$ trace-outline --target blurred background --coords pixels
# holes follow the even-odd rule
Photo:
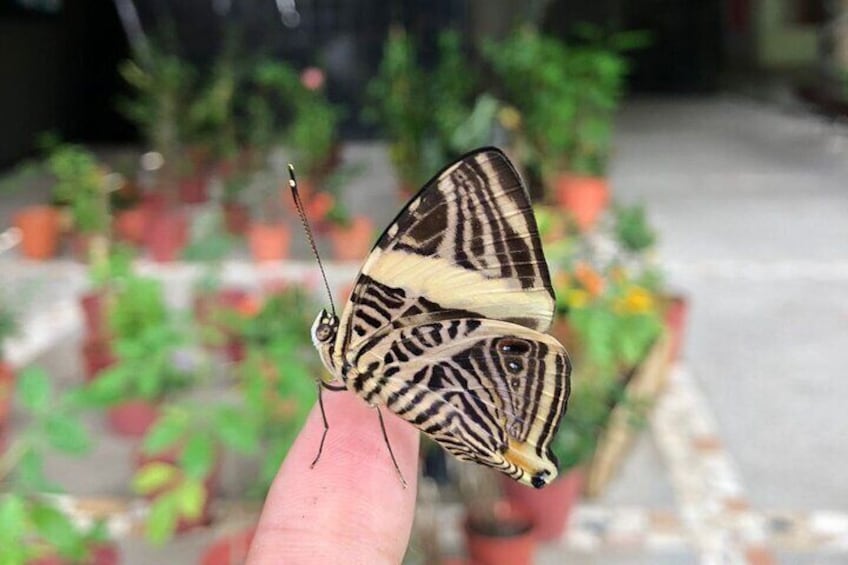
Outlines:
[[[311,0],[4,0],[0,10],[0,563],[242,563],[268,486],[313,404],[322,370],[309,339],[309,326],[328,298],[287,188],[287,163],[295,164],[304,205],[337,303],[345,302],[365,254],[401,206],[442,167],[475,148],[494,144],[507,152],[529,188],[558,299],[553,332],[566,346],[574,363],[570,408],[554,441],[562,477],[542,492],[531,492],[478,467],[459,464],[426,440],[422,448],[417,512],[406,563],[788,563],[848,563],[848,487],[840,474],[848,462],[845,368],[848,356],[848,0],[439,0],[435,2]]]

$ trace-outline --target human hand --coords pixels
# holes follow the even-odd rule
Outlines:
[[[321,458],[314,468],[310,469],[323,433],[321,414],[316,404],[281,467],[267,496],[247,561],[249,565],[319,563],[397,564],[401,562],[406,550],[412,525],[417,487],[419,434],[415,428],[383,409],[386,432],[408,487],[402,486],[381,433],[377,413],[352,393],[344,392],[324,392],[324,405],[330,427]]]

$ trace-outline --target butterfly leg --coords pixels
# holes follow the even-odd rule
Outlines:
[[[311,469],[316,465],[322,453],[324,444],[329,427],[324,408],[322,393],[325,388],[331,391],[339,391],[346,390],[345,385],[334,385],[328,384],[322,381],[319,381],[318,386],[318,401],[324,428],[316,456],[310,466]]]
[[[408,483],[405,480],[397,462],[388,438],[383,419],[382,414],[378,406],[376,409],[378,416],[380,424],[382,434],[390,455],[395,468],[397,472],[403,487],[406,488]]]

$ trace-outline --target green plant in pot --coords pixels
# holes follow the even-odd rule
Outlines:
[[[470,115],[476,110],[479,125],[481,112],[477,107],[477,77],[463,50],[460,36],[455,31],[444,31],[438,38],[438,57],[433,69],[422,68],[414,38],[401,28],[397,27],[391,29],[384,45],[383,56],[377,75],[368,86],[369,103],[365,112],[365,118],[378,124],[389,142],[389,155],[396,174],[402,195],[410,196],[446,162],[469,150],[489,142],[487,124],[479,135],[481,128],[466,129]]]
[[[178,176],[182,166],[182,152],[185,141],[185,120],[196,77],[196,70],[186,61],[159,43],[150,40],[145,48],[134,51],[132,59],[121,64],[119,71],[133,91],[132,97],[119,100],[119,109],[141,132],[149,149],[159,153],[165,162],[159,173],[159,191],[168,200],[175,203]]]
[[[291,287],[268,298],[257,314],[240,320],[238,327],[247,345],[247,358],[234,368],[234,387],[225,394],[216,394],[216,400],[202,402],[186,399],[168,403],[162,417],[144,438],[142,464],[134,479],[134,488],[153,499],[147,532],[149,538],[158,543],[165,541],[174,533],[208,515],[209,498],[213,494],[219,459],[223,457],[255,460],[258,475],[244,479],[245,495],[263,498],[316,399],[315,380],[316,363],[309,351],[308,333],[312,308],[306,292],[296,287]]]
[[[576,39],[568,44],[529,28],[519,29],[503,42],[485,44],[484,51],[502,86],[505,98],[521,112],[523,129],[528,154],[524,158],[541,169],[546,188],[546,200],[550,203],[558,202],[571,212],[582,230],[591,229],[609,202],[609,190],[604,180],[611,147],[613,118],[623,93],[627,64],[624,53],[645,43],[645,35],[633,32],[608,34],[590,26],[577,26]]]
[[[83,526],[60,510],[53,500],[43,494],[59,492],[59,488],[45,477],[44,457],[52,451],[75,456],[82,456],[90,449],[91,440],[79,420],[78,395],[73,392],[60,395],[50,387],[51,378],[41,369],[32,366],[21,373],[16,390],[17,403],[26,414],[26,425],[15,434],[8,447],[0,450],[0,544],[4,564],[17,565],[51,563],[58,559],[63,563],[91,563],[113,564],[118,562],[117,548],[110,543],[106,529],[102,524]]]
[[[186,358],[187,347],[193,342],[186,326],[168,313],[161,284],[155,280],[133,275],[125,278],[117,288],[109,313],[109,321],[116,361],[87,386],[86,394],[90,405],[109,409],[109,421],[115,431],[124,435],[142,436],[158,416],[158,406],[169,396],[186,389],[192,384],[195,374],[180,360]]]

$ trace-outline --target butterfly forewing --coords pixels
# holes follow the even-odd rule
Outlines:
[[[511,321],[539,331],[547,331],[552,319],[554,306],[553,292],[529,199],[520,178],[503,153],[495,149],[485,149],[469,155],[447,168],[423,188],[401,212],[380,238],[363,267],[351,298],[342,317],[336,351],[354,348],[384,327],[389,320],[408,314],[407,309],[429,311],[459,310],[481,317]],[[383,285],[394,290],[369,292],[369,285]],[[379,294],[390,294],[385,305],[380,300]]]
[[[369,403],[383,405],[430,436],[457,457],[494,467],[522,482],[532,484],[534,477],[542,477],[547,483],[557,475],[556,463],[549,446],[565,408],[569,392],[568,378],[570,367],[565,350],[554,338],[512,323],[489,319],[459,318],[406,326],[402,320],[389,332],[376,336],[360,350],[348,352],[350,387]]]

